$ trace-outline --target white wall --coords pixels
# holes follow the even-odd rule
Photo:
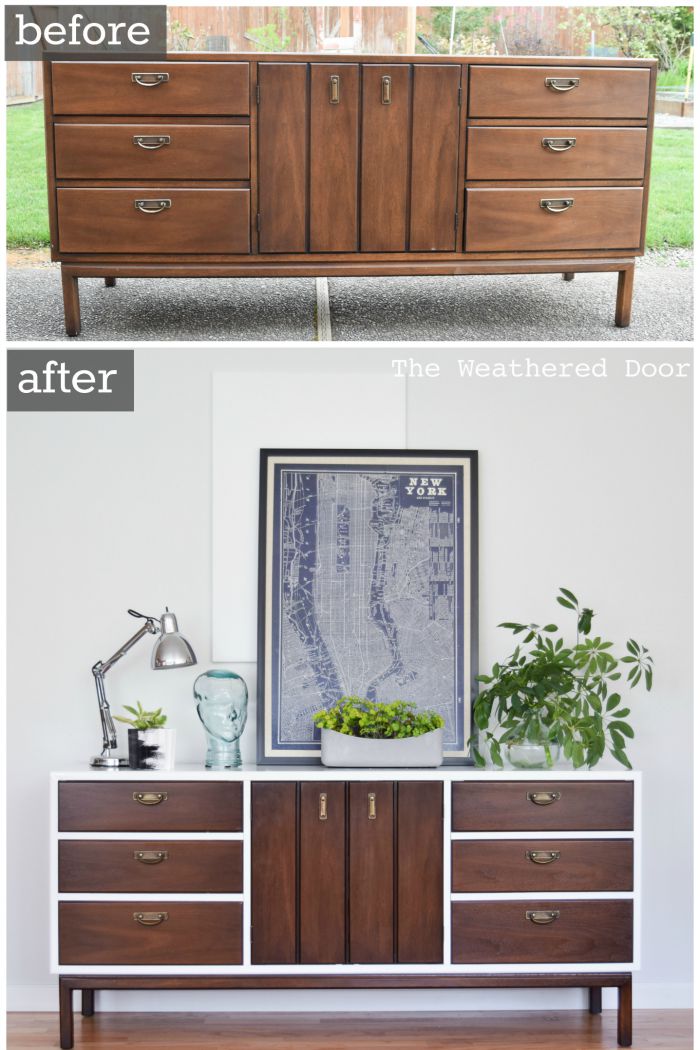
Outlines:
[[[503,619],[556,619],[555,589],[567,585],[599,611],[598,627],[616,639],[632,634],[648,645],[657,660],[655,692],[633,694],[633,763],[644,772],[643,967],[636,981],[637,1006],[690,1006],[691,956],[691,569],[690,380],[624,379],[624,359],[689,361],[686,351],[514,351],[492,349],[462,353],[488,362],[532,359],[562,362],[607,357],[608,379],[457,379],[454,351],[412,352],[415,359],[441,362],[441,378],[405,381],[406,446],[480,450],[480,586],[481,664],[489,667],[509,640],[493,626]],[[8,426],[8,637],[9,841],[9,1009],[56,1009],[57,995],[48,967],[48,772],[86,761],[99,747],[100,735],[90,666],[106,657],[133,631],[128,606],[159,614],[165,602],[175,609],[203,667],[211,661],[212,523],[211,376],[217,371],[292,371],[301,385],[305,367],[328,370],[327,393],[348,420],[348,445],[360,423],[372,445],[372,424],[361,403],[347,403],[343,373],[351,369],[386,375],[401,350],[205,350],[139,350],[136,355],[136,409],[133,415],[11,414]],[[401,993],[132,993],[102,998],[103,1007],[248,1009],[537,1007],[582,1004],[581,992],[417,992]],[[190,696],[194,671],[159,675],[148,671],[148,642],[113,669],[107,683],[113,708],[135,699],[165,705],[178,732],[179,760],[201,761],[205,745]],[[244,760],[255,760],[254,699],[243,746]],[[255,696],[255,665],[229,665],[244,675]],[[241,500],[240,522],[256,517],[257,507]],[[282,406],[262,402],[258,410],[274,419]]]

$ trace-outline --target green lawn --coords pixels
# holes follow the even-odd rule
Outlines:
[[[664,128],[655,130],[652,157],[652,171],[646,243],[649,248],[678,247],[690,247],[693,243],[693,132],[685,129]]]
[[[33,247],[49,245],[43,119],[43,102],[27,105],[8,107],[7,115],[7,247]]]
[[[41,103],[8,108],[7,183],[7,247],[30,247],[48,245],[49,239],[46,203],[46,183],[44,162],[43,108]],[[655,132],[652,171],[652,184],[647,231],[647,246],[654,248],[691,246],[693,233],[693,133],[687,130],[660,129]]]

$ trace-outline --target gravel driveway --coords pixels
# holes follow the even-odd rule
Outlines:
[[[486,341],[517,340],[537,342],[592,341],[692,341],[692,253],[681,249],[665,253],[651,253],[638,263],[631,326],[618,330],[613,323],[617,275],[608,273],[578,274],[573,282],[564,282],[558,274],[496,277],[331,278],[328,283],[333,341]],[[317,303],[315,279],[120,279],[116,288],[106,289],[100,279],[80,281],[83,327],[80,341],[304,341],[317,339]],[[64,340],[59,271],[54,264],[8,268],[7,337],[10,342]]]

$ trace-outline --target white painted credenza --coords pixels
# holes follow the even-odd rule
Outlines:
[[[170,773],[70,771],[52,774],[51,967],[59,975],[62,1048],[73,1046],[72,991],[82,989],[83,1014],[93,1013],[95,989],[588,987],[591,1012],[600,1012],[602,987],[619,988],[618,1042],[631,1045],[632,971],[639,967],[640,781],[638,773],[610,771],[501,772],[449,766],[438,770],[331,770],[320,767],[252,767],[216,773],[189,766]]]

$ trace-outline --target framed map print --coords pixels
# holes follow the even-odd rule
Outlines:
[[[313,724],[313,715],[347,695],[382,701],[403,700],[438,711],[445,720],[445,762],[467,760],[477,653],[477,452],[261,450],[260,519],[258,709],[258,761],[262,764],[307,764],[320,762],[320,734]]]

